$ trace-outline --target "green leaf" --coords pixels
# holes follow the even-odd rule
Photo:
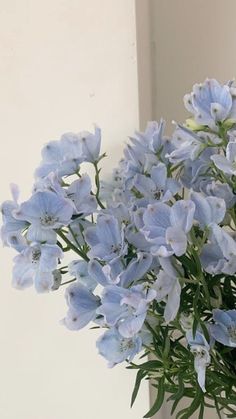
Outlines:
[[[163,364],[159,361],[155,360],[151,360],[141,364],[132,364],[132,366],[128,366],[127,369],[140,369],[146,371],[155,371],[163,367]]]
[[[195,276],[197,274],[197,270],[194,262],[185,255],[178,257],[179,260],[185,268],[187,272],[193,274]]]
[[[165,376],[161,377],[159,381],[157,397],[152,407],[149,411],[144,417],[145,418],[149,418],[153,416],[154,416],[155,413],[159,411],[162,405],[164,400],[165,390]]]
[[[145,377],[146,373],[144,371],[140,370],[139,370],[137,374],[135,383],[134,388],[131,399],[131,407],[132,407],[136,399],[140,386],[142,379]]]
[[[189,419],[194,412],[198,409],[201,403],[203,403],[203,397],[204,397],[202,392],[200,388],[199,389],[196,394],[195,397],[192,402],[190,406],[185,411],[181,419]],[[177,415],[176,418],[180,416],[178,415]]]

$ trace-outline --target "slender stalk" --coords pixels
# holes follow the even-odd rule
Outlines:
[[[60,287],[71,283],[76,281],[76,278],[69,280],[60,284]]]
[[[72,250],[80,256],[86,261],[88,262],[89,260],[88,256],[83,252],[76,247],[66,236],[62,231],[58,230],[57,229],[57,234],[61,237],[68,246]]]
[[[99,205],[102,208],[100,209],[105,209],[105,207],[102,203],[99,197],[100,191],[100,182],[99,175],[100,171],[98,167],[98,162],[94,162],[95,174],[95,180],[96,188],[97,188],[95,196]]]

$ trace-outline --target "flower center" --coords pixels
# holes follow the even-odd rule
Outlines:
[[[163,195],[163,191],[164,193],[163,189],[155,189],[157,190],[153,191],[153,195],[154,199],[159,200]]]
[[[120,252],[122,247],[120,243],[119,245],[111,245],[111,252],[114,253],[119,253]]]
[[[45,213],[44,216],[40,217],[40,221],[41,225],[46,227],[48,226],[52,226],[58,221],[58,217],[55,217],[55,216],[51,214]]]
[[[40,259],[41,255],[41,250],[39,249],[33,249],[32,252],[32,262],[33,264],[37,263]]]
[[[132,340],[130,339],[123,339],[122,341],[121,339],[120,346],[120,351],[123,352],[128,351],[126,350],[132,349],[134,345]]]

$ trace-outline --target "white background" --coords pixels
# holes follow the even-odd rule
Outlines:
[[[46,141],[56,139],[64,132],[91,129],[94,122],[103,128],[103,151],[107,150],[110,160],[106,160],[104,172],[108,173],[120,156],[124,141],[138,125],[138,101],[135,22],[134,0],[0,0],[0,140],[1,144],[0,163],[0,201],[10,198],[8,186],[11,181],[20,184],[23,200],[30,194],[34,169],[40,161],[40,150]],[[107,369],[105,361],[97,355],[95,344],[96,332],[87,330],[76,333],[70,332],[58,324],[67,309],[62,291],[45,296],[37,295],[32,291],[19,292],[11,288],[11,272],[13,251],[0,248],[0,305],[0,419],[111,419],[140,419],[148,409],[148,388],[145,384],[133,410],[129,410],[130,397],[135,375],[121,367],[111,370]]]

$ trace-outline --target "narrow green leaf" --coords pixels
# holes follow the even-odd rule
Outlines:
[[[164,400],[165,390],[165,380],[164,376],[162,377],[161,377],[159,381],[157,397],[152,407],[149,411],[144,417],[145,418],[149,418],[153,416],[154,416],[155,413],[159,411],[162,405]]]
[[[189,419],[194,412],[198,409],[200,405],[203,401],[203,397],[204,397],[202,392],[201,389],[199,389],[196,394],[195,397],[192,402],[188,409],[187,409],[185,414],[180,418],[183,419]]]
[[[137,373],[134,388],[131,399],[131,407],[132,407],[136,399],[140,386],[142,380],[145,376],[146,375],[144,371],[140,370]]]

